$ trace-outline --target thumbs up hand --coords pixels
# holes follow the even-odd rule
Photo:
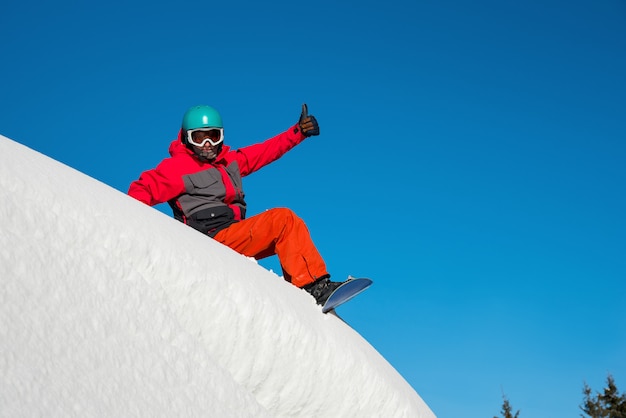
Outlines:
[[[319,135],[320,132],[318,123],[316,119],[313,115],[308,115],[308,108],[306,104],[302,104],[302,112],[299,121],[299,126],[300,130],[306,137],[315,136]]]

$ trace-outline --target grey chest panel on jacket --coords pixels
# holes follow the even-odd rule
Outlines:
[[[177,199],[186,217],[201,210],[218,206],[227,205],[225,204],[227,190],[219,170],[213,167],[183,177],[186,192]],[[229,196],[233,201],[229,203],[245,208],[244,194],[242,188],[242,181],[239,168],[236,162],[234,162],[224,168],[235,192],[234,196]]]

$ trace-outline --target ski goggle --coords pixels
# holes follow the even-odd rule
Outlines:
[[[200,129],[187,130],[187,138],[189,143],[195,146],[199,147],[203,147],[207,142],[214,146],[218,145],[223,142],[224,139],[223,128],[200,128]],[[196,134],[196,139],[194,139],[194,134]]]

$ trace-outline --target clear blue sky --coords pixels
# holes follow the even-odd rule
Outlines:
[[[4,2],[0,14],[0,132],[125,192],[130,182],[163,159],[188,106],[211,104],[223,113],[227,143],[235,148],[257,142],[286,129],[297,120],[303,101],[319,120],[322,133],[244,181],[251,214],[282,205],[292,208],[306,221],[335,279],[351,274],[374,278],[374,287],[339,311],[341,315],[395,366],[440,418],[499,416],[503,393],[523,418],[579,416],[583,381],[599,391],[611,372],[620,390],[626,391],[626,43],[626,3],[622,0],[580,1],[373,1],[179,2],[148,1],[62,2]],[[275,259],[262,264],[276,269]]]

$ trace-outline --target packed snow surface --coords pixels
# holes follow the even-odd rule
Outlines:
[[[0,135],[0,416],[240,416],[435,417],[419,395],[371,345],[336,316],[322,314],[319,305],[308,295],[257,264],[167,216],[90,177]]]

